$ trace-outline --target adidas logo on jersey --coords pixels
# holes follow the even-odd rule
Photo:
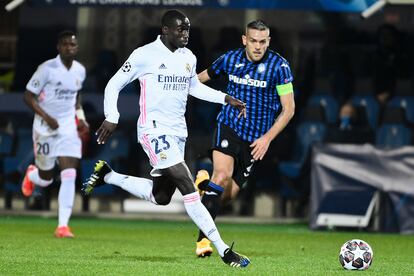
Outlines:
[[[61,86],[62,84],[59,80],[56,85],[57,86]]]
[[[159,69],[167,69],[167,66],[166,68],[165,64],[162,63],[159,67]]]

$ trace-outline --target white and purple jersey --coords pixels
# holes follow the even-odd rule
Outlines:
[[[173,52],[166,47],[159,37],[153,42],[145,45],[134,50],[125,63],[111,79],[108,83],[105,89],[104,109],[106,120],[113,123],[118,123],[119,117],[119,113],[117,107],[117,101],[120,90],[135,79],[139,79],[141,88],[141,92],[139,102],[140,110],[140,114],[137,125],[139,134],[161,134],[172,135],[182,137],[187,137],[187,128],[184,115],[186,110],[186,106],[188,94],[207,101],[224,104],[224,99],[226,94],[210,88],[199,82],[196,71],[196,58],[190,50],[186,48],[179,48]]]
[[[42,135],[53,135],[57,133],[70,133],[76,130],[75,118],[76,100],[78,91],[82,88],[82,84],[85,79],[86,71],[83,65],[76,61],[73,61],[71,68],[67,69],[62,62],[59,54],[56,58],[48,60],[40,65],[27,84],[26,89],[34,94],[38,95],[38,104],[45,112],[58,121],[59,127],[57,131],[52,131],[39,115],[35,115],[34,123],[33,127],[36,132]]]

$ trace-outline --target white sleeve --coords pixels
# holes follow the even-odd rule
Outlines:
[[[225,104],[225,98],[226,94],[220,91],[211,88],[205,85],[200,82],[197,75],[195,71],[196,65],[193,66],[192,76],[190,80],[190,85],[189,94],[199,99],[207,101],[216,103]]]
[[[27,90],[37,95],[40,93],[48,81],[48,71],[46,66],[44,65],[40,65],[27,84],[26,87]]]
[[[85,80],[86,78],[86,70],[84,66],[82,64],[81,67],[81,76],[82,80],[81,78],[82,85]]]
[[[110,79],[105,88],[104,99],[104,113],[106,121],[117,124],[120,116],[117,106],[118,97],[121,90],[128,84],[139,77],[140,77],[142,70],[142,64],[140,60],[143,57],[137,49],[132,53],[128,59],[112,78]]]

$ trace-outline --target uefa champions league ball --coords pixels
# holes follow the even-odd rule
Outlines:
[[[369,268],[372,262],[373,256],[373,251],[370,245],[364,241],[358,239],[354,239],[348,241],[343,244],[340,250],[339,257],[339,261],[343,268],[350,270],[365,270]]]

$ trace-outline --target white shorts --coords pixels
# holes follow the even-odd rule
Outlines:
[[[148,157],[151,165],[154,169],[150,172],[152,176],[158,176],[160,175],[158,171],[160,169],[164,169],[175,165],[184,161],[185,145],[186,141],[186,137],[181,137],[170,135],[148,134],[140,135],[139,134],[138,138],[141,145]]]
[[[69,134],[59,134],[51,136],[46,136],[38,134],[36,131],[33,131],[34,152],[35,156],[35,163],[38,168],[42,170],[50,170],[54,168],[56,161],[57,157],[73,157],[79,159],[81,158],[82,154],[81,155],[82,144],[77,132],[78,131],[73,132]]]

